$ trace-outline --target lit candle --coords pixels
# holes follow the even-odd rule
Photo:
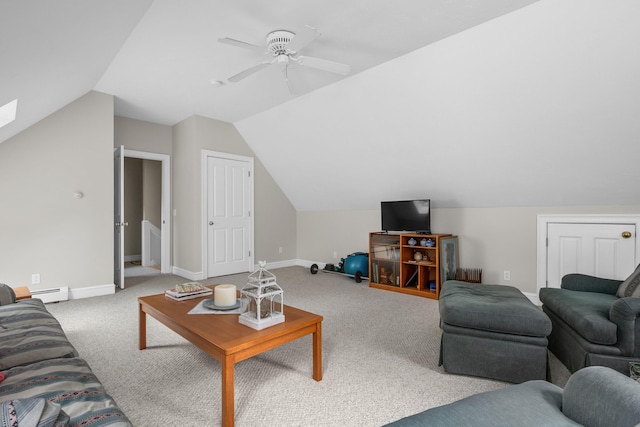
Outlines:
[[[237,300],[236,286],[229,284],[224,284],[218,285],[214,288],[214,304],[219,307],[230,306],[236,304]]]

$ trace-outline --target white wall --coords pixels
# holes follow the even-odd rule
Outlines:
[[[102,93],[90,92],[0,145],[0,281],[13,286],[28,286],[32,289],[43,289],[67,285],[74,289],[101,287],[113,291],[113,97]],[[34,272],[41,274],[41,284],[31,286],[31,276]],[[84,197],[78,200],[73,196],[78,191],[84,192]]]
[[[635,54],[640,36],[640,2],[633,0],[543,0],[333,84],[236,123],[237,128],[299,211],[376,209],[380,200],[401,200],[429,196],[436,207],[552,206],[592,204],[621,205],[640,200],[639,140],[640,130],[640,55]]]
[[[626,206],[536,207],[470,208],[456,208],[432,209],[432,231],[436,233],[451,233],[459,236],[460,266],[464,268],[483,268],[483,283],[512,285],[527,293],[537,294],[537,214],[639,214],[640,205]],[[368,232],[380,230],[380,210],[362,211],[302,212],[298,212],[298,258],[311,261],[332,262],[332,251],[338,251],[338,259],[356,251],[368,251]],[[511,271],[511,281],[503,281],[503,270]]]

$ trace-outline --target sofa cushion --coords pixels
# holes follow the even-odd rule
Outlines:
[[[541,288],[539,295],[541,302],[585,339],[591,343],[606,345],[614,345],[617,341],[617,327],[615,323],[609,320],[609,314],[612,304],[618,300],[618,296],[591,292],[585,292],[554,288]]]
[[[85,361],[78,358],[43,360],[27,366],[15,367],[3,372],[6,377],[0,384],[0,401],[18,400],[33,398],[43,398],[51,402],[59,404],[61,408],[70,418],[69,426],[96,427],[106,426],[115,427],[131,427],[131,423],[117,406],[111,396],[107,394],[104,388]]]
[[[47,311],[42,301],[38,299],[28,299],[4,306],[0,306],[0,370],[48,359],[64,357],[74,357],[78,355],[75,349],[68,340],[58,321]]]
[[[439,300],[439,310],[442,321],[447,324],[468,328],[507,334],[524,335],[538,337],[547,337],[551,332],[551,322],[547,316],[516,288],[511,286],[474,284],[456,281],[447,281],[443,286]]]
[[[619,285],[616,295],[621,298],[626,297],[640,297],[640,265],[638,265],[634,272],[624,281]]]

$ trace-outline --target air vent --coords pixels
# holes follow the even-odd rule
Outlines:
[[[31,291],[32,297],[40,299],[45,303],[57,302],[62,301],[67,301],[68,299],[69,290],[68,287],[61,287],[57,288],[45,289]]]

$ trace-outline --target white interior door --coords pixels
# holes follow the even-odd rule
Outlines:
[[[122,289],[124,289],[124,145],[114,149],[114,283]]]
[[[211,277],[252,271],[252,221],[251,214],[253,198],[251,179],[252,173],[252,162],[236,159],[207,156],[206,196],[207,264],[207,277]]]
[[[571,273],[581,273],[599,277],[622,280],[627,278],[635,268],[635,257],[636,241],[635,224],[618,224],[558,223],[549,223],[547,227],[547,257],[547,287],[560,287],[561,278],[565,275]]]

